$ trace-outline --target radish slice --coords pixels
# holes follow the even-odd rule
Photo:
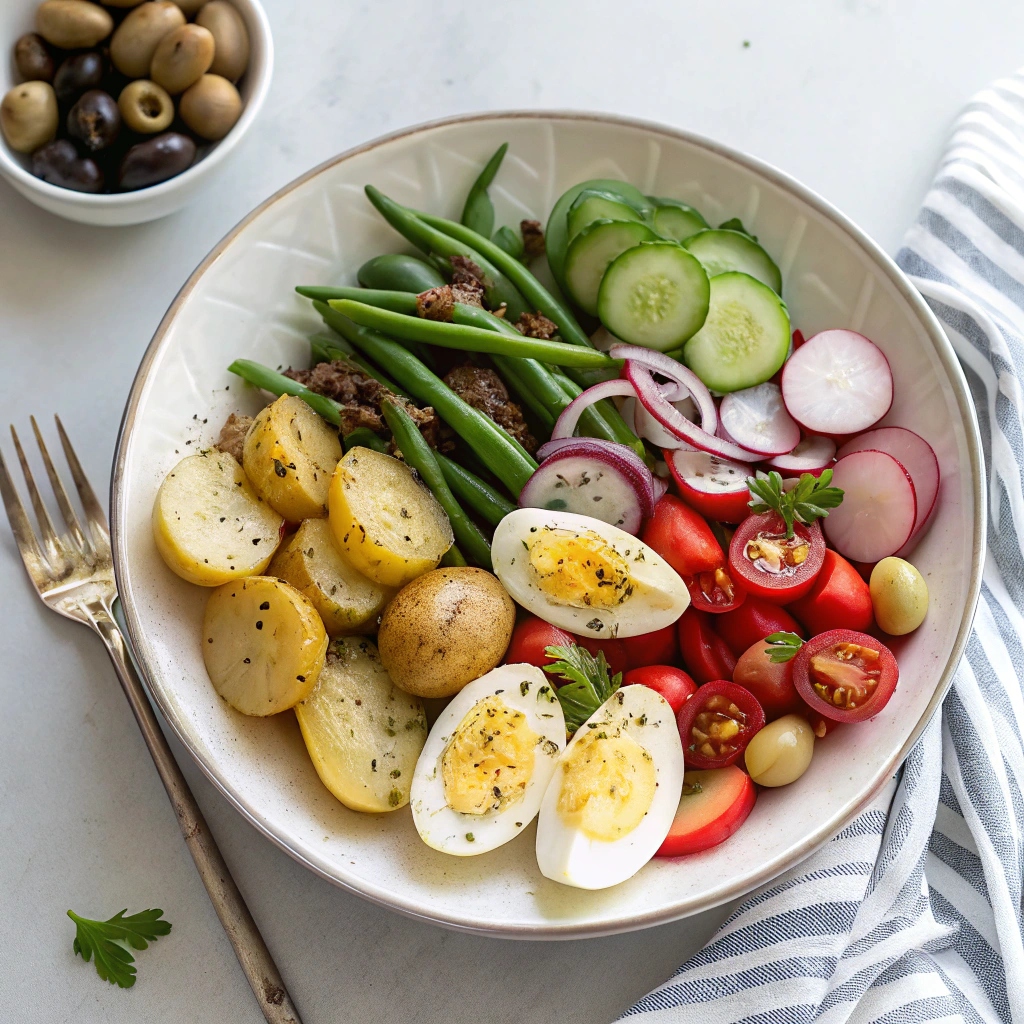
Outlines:
[[[800,443],[800,429],[786,410],[779,385],[764,383],[727,394],[722,400],[719,412],[720,424],[734,442],[751,451],[766,456],[779,456],[790,452]]]
[[[751,497],[746,480],[753,473],[750,465],[721,459],[701,451],[679,450],[669,456],[669,466],[682,498],[705,517],[736,524],[750,514],[748,504]]]
[[[836,455],[836,445],[830,438],[812,435],[806,437],[789,453],[775,457],[768,462],[769,467],[777,470],[783,477],[796,476],[807,473],[817,476],[831,464]],[[883,450],[882,446],[870,446]]]
[[[872,563],[893,554],[905,545],[913,532],[917,514],[917,502],[913,481],[904,466],[889,454],[874,450],[865,450],[849,454],[835,464],[832,484],[845,492],[842,503],[831,511],[823,522],[824,533],[838,552],[851,561]]]
[[[810,433],[837,436],[856,434],[873,425],[889,411],[893,396],[893,382],[889,364],[882,352],[867,338],[850,330],[827,330],[814,336],[792,354],[784,368],[781,385],[784,402],[790,415]]]
[[[579,444],[563,447],[548,457],[529,479],[519,495],[519,506],[582,514],[608,523],[634,535],[638,534],[645,516],[653,515],[654,499],[654,483],[650,472],[641,460],[637,459],[646,474],[646,481],[632,471],[630,463],[600,446],[588,444],[591,439],[579,439]]]
[[[678,388],[692,396],[697,408],[702,428],[713,435],[717,429],[718,414],[714,401],[707,387],[693,371],[668,355],[637,346],[620,343],[611,347],[609,354],[616,359],[631,360],[665,377],[678,387],[675,392],[663,387],[663,391],[668,401],[675,402],[686,397]]]
[[[634,386],[640,405],[677,438],[698,449],[725,459],[744,462],[756,462],[761,460],[761,456],[715,436],[705,429],[690,422],[665,397],[660,387],[655,381],[649,368],[628,358],[623,366],[627,378]]]
[[[571,438],[584,411],[591,405],[606,398],[620,396],[635,397],[635,390],[628,382],[620,379],[614,379],[588,387],[564,408],[556,421],[551,437],[552,439]]]
[[[912,534],[907,543],[896,554],[901,556],[907,552],[925,528],[936,507],[940,480],[939,464],[933,449],[925,440],[911,430],[901,427],[883,427],[865,433],[844,444],[837,454],[840,459],[855,452],[871,449],[887,453],[903,465],[913,480],[917,501],[917,515]]]

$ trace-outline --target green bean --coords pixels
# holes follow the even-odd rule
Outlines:
[[[430,264],[413,256],[402,254],[385,254],[373,258],[362,265],[357,272],[357,279],[362,286],[369,289],[389,289],[418,293],[444,284],[445,280],[441,273]]]
[[[435,452],[435,458],[445,478],[456,497],[489,524],[495,526],[508,514],[515,510],[517,506],[484,481],[461,465],[440,452]]]
[[[249,383],[278,396],[286,394],[301,398],[325,420],[335,426],[340,426],[340,405],[328,398],[311,391],[303,385],[259,363],[245,359],[234,360],[228,368],[229,372],[235,373]]]
[[[488,570],[492,569],[489,543],[476,525],[461,507],[452,492],[430,447],[409,415],[400,407],[392,402],[385,400],[380,407],[406,463],[417,471],[447,515],[460,550],[477,565]]]
[[[524,249],[524,243],[522,237],[511,228],[503,226],[493,233],[491,240],[494,244],[514,258],[519,260],[523,257]]]
[[[453,543],[446,553],[441,558],[439,565],[443,567],[465,567],[469,564],[455,543]]]
[[[616,369],[618,363],[605,354],[595,350],[558,342],[521,336],[515,339],[487,329],[412,317],[349,300],[331,300],[329,305],[357,323],[380,331],[392,336],[459,350],[535,358],[558,365]]]
[[[347,299],[364,302],[368,304],[408,315],[417,315],[416,293],[393,290],[372,289],[355,287],[309,286],[296,286],[295,291],[308,298],[325,302],[336,299]]]
[[[356,446],[369,448],[382,454],[388,454],[389,444],[367,427],[358,427],[343,437],[343,445],[345,452]]]
[[[495,211],[487,190],[493,181],[508,149],[508,143],[503,143],[489,160],[470,189],[465,203],[461,219],[462,223],[486,237],[490,237],[494,227]]]
[[[365,191],[370,200],[392,226],[411,242],[426,253],[449,259],[453,256],[465,256],[478,266],[485,276],[485,292],[489,305],[495,308],[503,304],[507,305],[510,316],[517,320],[522,313],[530,310],[530,306],[505,274],[474,248],[427,224],[409,210],[385,196],[374,187],[367,185]]]
[[[441,418],[474,450],[482,463],[516,496],[537,467],[535,460],[503,430],[476,409],[466,403],[413,355],[397,343],[377,332],[356,324],[324,303],[315,302],[314,306],[328,324],[366,355],[387,367],[393,376],[418,400],[433,407]]]

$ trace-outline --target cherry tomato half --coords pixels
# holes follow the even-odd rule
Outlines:
[[[732,682],[719,679],[703,685],[683,706],[676,717],[683,748],[685,762],[688,767],[700,769],[720,768],[733,764],[742,754],[748,742],[765,725],[765,714],[757,699],[746,689]]]
[[[678,656],[677,627],[673,624],[649,633],[621,639],[626,651],[628,668],[632,669],[649,665],[666,665],[674,663]]]
[[[668,834],[655,856],[672,857],[695,853],[714,847],[736,832],[748,816],[756,801],[757,790],[749,775],[736,765],[718,769],[685,772],[682,793],[676,814]]]
[[[650,665],[628,670],[623,677],[622,685],[644,685],[663,696],[676,714],[690,697],[698,691],[697,685],[688,674],[677,668],[666,665]]]
[[[690,606],[678,620],[678,634],[681,660],[689,673],[700,685],[716,679],[731,678],[736,659],[729,647],[715,631],[711,623],[712,617]]]
[[[714,622],[714,628],[738,658],[753,644],[776,632],[792,632],[803,638],[806,634],[803,628],[785,608],[761,598],[749,597],[740,607],[717,617]]]
[[[689,592],[692,604],[697,610],[718,614],[730,612],[744,604],[747,594],[735,582],[727,567],[722,567],[683,578]]]
[[[628,655],[624,641],[616,638],[611,638],[600,640],[592,638],[572,635],[571,640],[579,646],[584,648],[596,657],[599,652],[603,652],[611,674],[625,671],[628,666]]]
[[[784,522],[776,513],[770,512],[749,517],[737,528],[729,547],[729,565],[731,574],[740,586],[754,596],[780,604],[785,604],[798,599],[810,590],[821,568],[826,548],[819,523],[815,522],[809,527],[797,522],[793,538],[786,540]]]
[[[801,713],[804,709],[804,703],[796,691],[793,681],[793,661],[772,662],[769,652],[773,649],[763,639],[752,644],[738,659],[732,675],[733,682],[750,691],[762,706],[767,722],[791,713]]]
[[[873,609],[869,587],[852,564],[833,550],[826,549],[822,566],[809,591],[804,596],[789,604],[789,611],[798,618],[812,635],[836,629],[867,631],[873,625]]]
[[[725,567],[726,559],[721,546],[705,519],[678,498],[670,494],[662,497],[655,507],[655,512],[644,528],[641,539],[663,557],[676,572],[685,577]]]
[[[859,722],[872,718],[885,707],[897,685],[899,673],[896,659],[885,645],[867,634],[847,629],[837,629],[815,636],[804,644],[793,659],[793,680],[797,691],[812,711],[841,723]]]
[[[525,663],[540,667],[551,663],[554,659],[548,657],[545,653],[546,646],[565,646],[575,642],[579,639],[533,615],[524,618],[516,624],[505,658],[506,664]]]

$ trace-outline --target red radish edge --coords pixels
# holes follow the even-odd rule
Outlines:
[[[836,455],[836,445],[832,439],[822,436],[811,435],[804,438],[792,451],[769,460],[768,465],[784,476],[801,474],[807,472],[817,475],[831,464]]]
[[[844,491],[843,502],[822,521],[825,534],[834,548],[845,557],[854,562],[874,562],[893,554],[904,546],[912,534],[917,513],[916,494],[912,478],[903,465],[890,454],[872,449],[851,453],[835,464],[832,484]]]
[[[791,416],[810,433],[835,437],[859,433],[871,427],[888,412],[893,400],[893,382],[888,360],[877,346],[864,336],[850,330],[836,329],[820,332],[794,351],[784,366],[781,383],[783,399]]]
[[[779,456],[791,452],[800,442],[800,429],[786,409],[779,386],[770,382],[726,394],[723,398],[719,410],[719,421],[729,439],[747,450],[765,456]]]

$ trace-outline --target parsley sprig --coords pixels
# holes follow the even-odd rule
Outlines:
[[[570,735],[580,728],[621,685],[622,672],[611,675],[603,652],[599,651],[596,658],[587,650],[575,644],[564,646],[549,646],[544,650],[547,656],[558,660],[543,667],[546,672],[566,678],[568,682],[558,687],[555,691],[563,710],[567,731]]]
[[[818,478],[809,473],[802,474],[797,485],[787,492],[783,488],[783,480],[779,473],[773,470],[765,476],[749,477],[747,483],[753,498],[748,504],[755,513],[776,512],[785,521],[787,539],[794,537],[794,522],[810,525],[815,519],[827,517],[829,510],[841,504],[844,494],[842,489],[830,486],[833,474],[832,469],[824,469]]]
[[[122,988],[131,988],[136,982],[134,959],[127,946],[137,950],[145,950],[149,943],[170,932],[172,923],[161,919],[163,914],[162,909],[149,909],[127,917],[124,909],[105,922],[84,918],[68,909],[68,916],[76,923],[76,934],[72,949],[87,962],[94,957],[95,968],[101,978]]]
[[[804,641],[796,634],[786,631],[780,631],[771,634],[765,638],[765,642],[772,646],[765,648],[765,652],[769,655],[769,660],[773,663],[785,663],[792,659],[803,645]]]

